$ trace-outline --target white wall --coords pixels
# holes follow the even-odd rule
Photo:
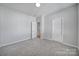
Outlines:
[[[78,51],[79,49],[79,3],[78,5]]]
[[[0,46],[5,44],[10,43],[21,40],[25,39],[29,39],[28,38],[30,39],[30,34],[31,30],[30,27],[31,29],[30,25],[31,27],[31,21],[36,21],[35,18],[36,17],[29,16],[25,14],[15,10],[10,9],[6,7],[0,6]]]
[[[61,18],[62,20],[62,25],[63,29],[62,27],[63,37],[63,41],[61,41],[68,44],[75,45],[76,47],[77,43],[77,8],[75,4],[74,6],[72,6],[68,8],[66,8],[55,13],[54,14],[52,13],[45,16],[45,21],[44,19],[45,23],[44,25],[45,25],[44,29],[45,27],[44,32],[45,30],[44,34],[45,32],[44,37],[45,38],[50,39],[53,37],[51,36],[52,34],[52,20],[54,20],[54,18]],[[53,40],[54,39],[52,39],[52,40]]]

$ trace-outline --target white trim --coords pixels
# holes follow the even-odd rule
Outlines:
[[[28,38],[20,40],[13,42],[4,44],[0,46],[0,48],[6,46],[11,45],[17,43],[30,39],[29,36]],[[73,47],[79,49],[79,47],[77,46],[66,43],[57,41],[55,40],[51,40],[53,41],[54,41],[58,42],[67,46]],[[46,40],[48,40],[47,38]],[[48,39],[50,40],[52,39]]]
[[[16,41],[4,44],[0,45],[0,48],[6,46],[10,45],[21,42],[27,40],[32,39],[29,37],[27,38]]]
[[[78,50],[78,46],[72,45],[67,43],[61,42],[55,40],[49,39],[50,40],[58,42],[67,46],[74,47],[72,48],[77,48]],[[47,40],[48,40],[48,39],[47,38]]]
[[[26,40],[31,39],[29,38],[25,38],[27,39],[23,39],[16,41],[4,44],[3,43],[0,47],[2,47],[13,44]]]

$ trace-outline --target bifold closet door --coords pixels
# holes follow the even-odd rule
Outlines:
[[[52,38],[53,40],[61,42],[62,40],[62,22],[61,18],[56,18],[52,20]]]
[[[38,37],[37,36],[37,23],[38,22],[34,21],[32,22],[31,23],[31,39]]]

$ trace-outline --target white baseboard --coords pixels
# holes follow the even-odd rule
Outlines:
[[[61,42],[54,40],[52,40],[58,42],[67,46],[74,47],[72,48],[77,48],[78,50],[78,46],[72,45],[67,43]],[[49,40],[51,40],[50,38]]]
[[[2,47],[14,44],[20,42],[30,39],[31,39],[31,37],[28,37],[17,41],[11,42],[4,44],[0,45],[0,47]],[[34,34],[32,38],[36,38],[35,37],[36,35]]]
[[[13,42],[7,43],[0,46],[1,47],[2,47],[14,44],[20,42],[30,39],[29,37],[21,40],[20,40]],[[79,47],[77,46],[66,43],[57,41],[56,40],[52,40],[58,42],[67,46],[73,47],[79,49]],[[49,40],[51,40],[50,38]],[[48,39],[47,38],[47,40],[48,40]]]
[[[2,47],[10,45],[21,42],[32,38],[28,37],[27,38],[16,41],[4,44],[0,45],[0,47]],[[33,39],[35,36],[34,34]]]
[[[62,42],[59,43],[66,45],[67,46],[68,46],[76,48],[77,48],[79,47],[71,44],[70,44]]]
[[[23,41],[30,39],[31,38],[25,38],[27,39],[23,39],[16,41],[12,42],[0,45],[0,47],[2,47],[10,45]]]

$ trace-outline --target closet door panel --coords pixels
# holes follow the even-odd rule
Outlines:
[[[37,23],[35,21],[31,23],[32,27],[32,32],[31,30],[32,34],[32,38],[38,37],[37,36]]]
[[[55,18],[57,19],[53,19],[52,22],[52,36],[53,40],[60,41],[61,43],[62,39],[62,23],[61,18]]]

